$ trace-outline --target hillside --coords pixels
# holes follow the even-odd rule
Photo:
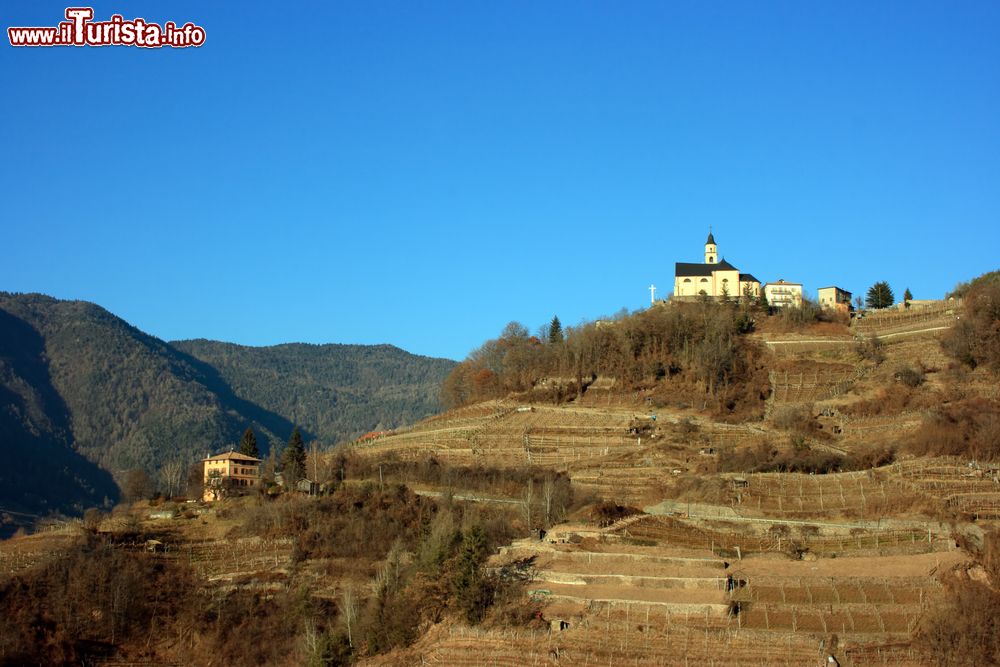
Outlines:
[[[183,346],[221,360],[224,372],[178,348],[141,331],[96,304],[61,300],[41,295],[0,293],[0,447],[5,465],[0,477],[0,508],[44,514],[53,509],[78,513],[85,507],[116,501],[119,493],[108,472],[121,481],[126,470],[143,469],[153,477],[166,462],[179,461],[185,468],[208,453],[236,442],[247,425],[255,430],[263,451],[285,442],[299,418],[309,431],[333,434],[330,439],[366,430],[379,424],[396,425],[434,412],[437,385],[453,362],[420,358],[387,346],[284,346],[254,350],[205,341],[191,342]],[[23,471],[7,464],[16,461],[28,463]],[[241,384],[238,392],[229,383],[230,376]]]
[[[250,347],[199,339],[170,343],[176,348],[210,365],[237,396],[290,419],[311,435],[329,444],[353,438],[367,431],[389,429],[413,422],[440,410],[438,396],[442,381],[457,364],[449,360],[418,356],[389,345],[370,346],[329,344],[325,345],[287,344],[268,347]]]
[[[690,332],[690,317],[714,316],[721,325],[676,338],[689,346],[724,330],[732,312],[684,309],[598,328],[600,349],[571,331],[558,355],[591,350],[582,373],[562,376],[535,341],[500,341],[492,386],[472,383],[474,392],[492,392],[540,360],[546,381],[461,407],[309,458],[327,494],[235,495],[217,503],[137,503],[67,528],[8,540],[0,551],[0,659],[17,663],[111,661],[149,664],[514,665],[530,664],[747,665],[993,664],[1000,645],[988,622],[1000,606],[1000,462],[997,375],[979,329],[1000,318],[973,291],[967,299],[919,309],[867,314],[860,323],[789,322],[786,315],[755,313],[755,332],[744,326],[732,353],[754,358],[727,376],[697,374],[706,354],[659,345],[664,364],[647,363],[648,377],[627,377],[637,370],[614,344],[663,325]],[[60,620],[33,634],[32,617],[49,608]],[[754,407],[738,411],[712,398],[713,390]],[[115,614],[122,594],[136,605],[128,621]],[[110,571],[132,572],[119,587],[108,586]],[[541,353],[524,364],[509,356],[527,350]],[[570,392],[551,391],[561,377],[576,385]],[[767,391],[746,392],[762,380]]]

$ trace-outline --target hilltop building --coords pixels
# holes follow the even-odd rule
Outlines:
[[[765,284],[763,289],[769,306],[774,308],[793,307],[801,307],[803,298],[803,291],[801,283],[790,283],[781,279],[776,282]]]
[[[819,305],[825,309],[835,310],[843,312],[849,312],[851,308],[852,293],[835,286],[821,288],[818,291]]]
[[[688,300],[706,296],[715,299],[747,297],[759,298],[761,286],[760,282],[751,274],[740,273],[738,269],[724,259],[719,260],[718,248],[712,233],[710,231],[705,246],[705,263],[694,263],[676,262],[675,270],[674,298]]]
[[[261,459],[256,458],[233,451],[203,459],[204,485],[203,501],[210,501],[218,500],[225,496],[227,492],[249,487],[254,487],[259,484]]]

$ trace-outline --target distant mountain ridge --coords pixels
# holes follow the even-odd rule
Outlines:
[[[0,509],[42,513],[55,509],[70,513],[118,499],[118,489],[111,476],[139,467],[153,475],[168,461],[194,462],[209,452],[237,442],[247,425],[255,429],[263,451],[286,441],[294,425],[327,444],[376,428],[397,426],[437,412],[439,385],[456,362],[413,355],[392,346],[290,345],[255,348],[203,340],[168,343],[143,332],[95,304],[81,301],[62,301],[45,295],[0,293]]]
[[[264,347],[254,347],[197,339],[170,343],[177,349],[217,369],[222,378],[238,396],[295,422],[309,435],[331,443],[353,438],[366,431],[392,428],[421,419],[440,410],[438,395],[441,384],[456,363],[450,360],[418,356],[391,345],[302,344],[295,343]]]

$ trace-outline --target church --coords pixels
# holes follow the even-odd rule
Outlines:
[[[760,282],[750,274],[740,273],[738,269],[724,259],[719,260],[717,245],[710,231],[705,246],[705,263],[693,263],[677,262],[675,270],[674,298],[689,299],[705,296],[717,299],[745,297],[758,298],[761,290]]]

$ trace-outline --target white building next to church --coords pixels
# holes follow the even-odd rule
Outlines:
[[[803,287],[801,283],[790,283],[783,280],[765,284],[763,289],[769,306],[774,308],[795,307],[801,307],[803,300]]]
[[[759,298],[761,287],[760,282],[750,274],[740,273],[738,269],[724,259],[719,261],[717,247],[713,236],[710,232],[705,245],[705,263],[691,263],[677,262],[675,270],[674,299],[693,299],[706,296],[717,299],[730,298],[735,299],[740,297]]]

